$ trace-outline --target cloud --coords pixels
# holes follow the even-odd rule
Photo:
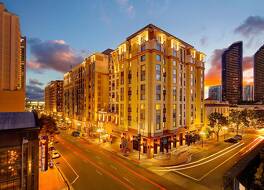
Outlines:
[[[205,75],[205,85],[207,86],[220,85],[221,83],[221,77],[222,69],[221,71],[222,57],[222,53],[223,53],[225,49],[215,49],[212,55],[209,60],[210,69],[208,71]],[[253,78],[253,57],[251,56],[247,56],[243,58],[243,83],[246,84],[252,84]]]
[[[209,39],[205,36],[204,36],[199,40],[201,41],[199,41],[202,46],[205,46],[207,44],[208,40]]]
[[[135,9],[131,2],[128,0],[116,0],[116,1],[120,8],[121,9],[130,17],[131,17],[131,18],[135,16]]]
[[[28,64],[29,69],[41,73],[45,70],[54,70],[60,72],[65,72],[69,70],[71,66],[73,66],[79,63],[83,60],[83,57],[74,51],[65,41],[61,40],[55,40],[43,41],[39,39],[35,38],[31,38],[28,42],[30,47],[31,58]]]
[[[32,85],[42,86],[45,84],[41,82],[36,79],[34,79],[30,78],[29,80],[29,84]]]
[[[209,60],[210,68],[206,74],[205,75],[205,85],[208,86],[217,85],[221,84],[221,61],[222,53],[223,53],[225,49],[215,49]]]
[[[254,36],[259,34],[263,32],[264,32],[264,18],[259,16],[249,16],[243,23],[236,28],[235,28],[234,32],[248,38],[249,37],[254,37]]]
[[[253,57],[251,56],[246,56],[248,57],[244,57],[243,60],[243,70],[245,73],[245,71],[253,68]]]
[[[26,88],[26,97],[32,100],[43,100],[44,98],[44,89],[43,89],[37,85],[35,85],[29,84],[31,85],[27,85]]]

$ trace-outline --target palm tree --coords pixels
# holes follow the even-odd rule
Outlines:
[[[223,126],[227,125],[228,121],[226,117],[221,113],[215,112],[214,112],[210,114],[209,117],[210,126],[213,128],[217,136],[217,141],[219,141],[219,134],[223,127]]]

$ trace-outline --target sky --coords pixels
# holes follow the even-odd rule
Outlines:
[[[159,27],[185,41],[191,44],[198,50],[206,53],[205,74],[205,96],[207,97],[208,86],[217,85],[221,83],[221,55],[225,48],[237,41],[243,41],[243,52],[244,60],[243,64],[244,84],[253,84],[252,56],[264,43],[264,0],[190,0],[186,1],[178,0],[72,0],[0,0],[4,3],[7,9],[20,17],[20,24],[22,35],[27,37],[27,96],[32,99],[41,99],[43,96],[43,88],[51,80],[63,79],[63,74],[73,66],[81,62],[83,58],[94,52],[100,52],[108,48],[114,49],[130,35],[146,25],[151,23]]]

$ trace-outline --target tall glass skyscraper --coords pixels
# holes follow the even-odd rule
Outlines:
[[[255,54],[254,57],[254,100],[257,101],[263,101],[264,103],[264,46],[263,44]]]
[[[225,101],[229,101],[230,104],[238,104],[242,99],[242,82],[243,78],[242,69],[243,47],[242,40],[238,42],[234,43],[226,50],[224,52],[222,55],[222,100]]]

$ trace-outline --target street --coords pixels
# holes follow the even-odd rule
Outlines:
[[[122,158],[93,144],[91,144],[82,138],[74,137],[64,133],[60,133],[62,134],[57,136],[58,143],[55,146],[62,156],[56,160],[57,164],[60,168],[74,189],[89,189],[93,190],[102,189],[142,189],[183,189],[182,187],[178,187],[171,182],[139,166],[131,161]]]
[[[172,181],[178,185],[182,186],[188,189],[222,189],[222,178],[225,172],[240,159],[247,152],[253,149],[255,146],[263,141],[263,137],[257,137],[253,139],[249,138],[241,141],[239,143],[233,144],[222,150],[210,155],[195,161],[189,163],[176,166],[153,168],[148,168],[159,175],[163,176],[163,177]]]

